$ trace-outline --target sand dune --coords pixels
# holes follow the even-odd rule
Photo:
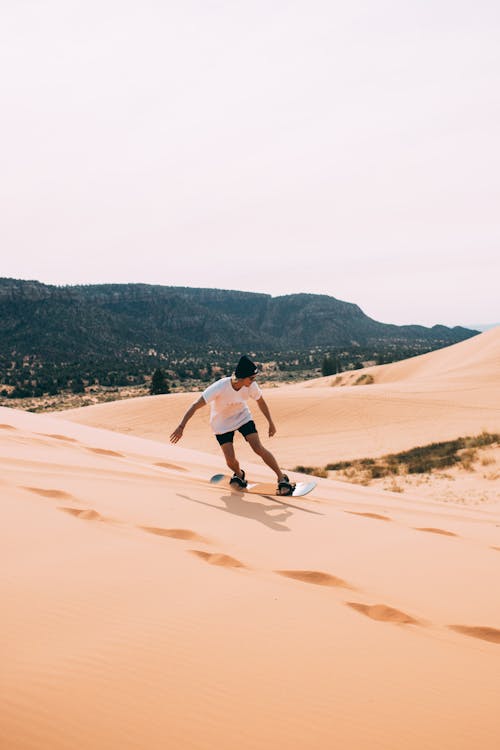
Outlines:
[[[393,383],[411,380],[416,381],[421,380],[426,381],[443,378],[468,381],[472,380],[479,384],[496,380],[496,370],[500,365],[500,326],[477,336],[449,347],[395,363],[366,368],[361,373],[373,375],[375,383]],[[355,371],[351,376],[345,372],[347,382],[355,380],[360,375],[360,371]],[[333,378],[323,378],[316,381],[316,385],[328,385]]]
[[[192,449],[206,428],[202,417],[179,446],[138,436],[141,431],[165,439],[191,394],[116,403],[57,417],[0,409],[2,602],[0,696],[0,746],[10,750],[127,749],[252,750],[278,746],[291,750],[350,748],[357,750],[469,750],[473,747],[494,750],[499,747],[500,655],[500,505],[462,505],[322,480],[312,495],[292,500],[235,493],[206,481],[222,467],[218,451]],[[370,445],[365,431],[378,436],[381,452],[405,441],[409,426],[427,440],[459,423],[462,435],[474,424],[493,429],[499,420],[490,368],[500,346],[496,331],[468,342],[471,363],[467,382],[453,368],[438,377],[447,405],[432,419],[421,416],[437,396],[425,374],[363,388],[292,386],[268,390],[268,400],[283,430],[272,442],[292,461],[296,427],[305,435],[311,461],[320,463],[325,440],[333,451],[344,443],[335,434],[340,429],[355,454]],[[246,468],[256,480],[269,480],[268,470],[247,456]],[[81,424],[84,420],[116,427],[117,431]],[[479,341],[487,342],[482,360]],[[438,366],[428,354],[429,370]]]
[[[400,362],[367,369],[362,373],[371,373],[376,381],[373,385],[333,387],[335,376],[299,384],[266,389],[265,394],[279,431],[269,445],[284,466],[290,468],[299,465],[322,465],[344,459],[380,455],[435,441],[476,434],[484,430],[500,432],[500,327],[448,348]],[[198,393],[187,393],[143,398],[96,405],[62,413],[61,418],[166,442],[171,431]],[[196,414],[186,429],[182,445],[218,456],[219,448],[210,432],[207,409]],[[266,434],[266,424],[258,409],[254,409],[255,420],[262,435]],[[253,461],[253,456],[241,439],[240,450],[244,461]],[[359,377],[359,371],[346,377]]]

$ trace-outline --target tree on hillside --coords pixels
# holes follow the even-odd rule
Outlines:
[[[158,368],[155,371],[152,377],[150,388],[150,395],[166,394],[170,392],[167,380],[164,373],[162,369]]]
[[[71,389],[72,393],[76,394],[80,394],[85,392],[85,389],[84,384],[81,378],[80,377],[76,377],[72,379]]]
[[[327,376],[335,374],[342,371],[340,363],[336,355],[332,356],[326,354],[323,360],[321,371],[323,376]]]

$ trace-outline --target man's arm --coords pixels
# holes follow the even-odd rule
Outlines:
[[[206,405],[206,401],[202,395],[196,402],[194,402],[186,412],[183,418],[177,428],[173,432],[170,436],[170,442],[177,443],[182,437],[184,429],[187,423],[198,409],[199,409]]]
[[[256,401],[256,402],[262,412],[266,418],[269,424],[269,437],[272,437],[276,432],[276,428],[273,421],[267,404],[262,396]]]

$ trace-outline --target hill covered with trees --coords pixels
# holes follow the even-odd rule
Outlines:
[[[249,351],[260,361],[274,360],[285,368],[319,369],[326,354],[334,357],[340,368],[360,366],[363,360],[390,361],[449,345],[474,335],[476,331],[460,328],[388,325],[371,319],[356,305],[326,295],[296,294],[277,297],[259,293],[137,284],[111,284],[57,287],[38,282],[0,278],[0,384],[36,393],[70,387],[76,391],[93,382],[108,385],[142,382],[159,365],[174,377],[211,378],[213,368],[227,370],[236,355]]]
[[[269,295],[245,292],[131,284],[60,287],[45,285],[35,281],[0,279],[0,349],[3,353],[14,350],[20,355],[36,353],[47,358],[64,358],[122,351],[134,347],[144,350],[207,346],[235,350],[255,349],[273,351],[292,348],[364,346],[383,341],[426,342],[436,347],[457,342],[476,333],[464,328],[399,326],[380,323],[370,318],[355,304],[344,302],[325,295],[297,294],[275,297]]]

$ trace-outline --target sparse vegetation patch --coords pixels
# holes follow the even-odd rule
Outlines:
[[[328,472],[338,472],[350,481],[366,484],[372,480],[408,474],[423,474],[455,466],[460,466],[470,472],[477,457],[477,450],[488,446],[496,447],[500,446],[500,434],[484,432],[474,437],[460,437],[455,440],[436,442],[394,454],[390,454],[377,458],[365,458],[327,464],[323,469],[318,467],[297,466],[294,470],[303,473],[319,476],[328,476]]]

